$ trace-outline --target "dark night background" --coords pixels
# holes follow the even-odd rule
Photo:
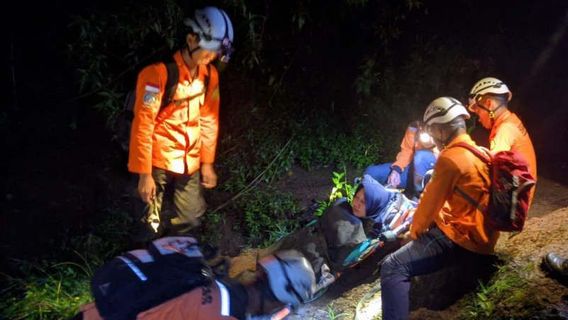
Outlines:
[[[263,39],[262,64],[249,69],[241,63],[250,47],[245,47],[246,25],[240,18],[236,4],[228,11],[237,30],[235,42],[237,50],[232,62],[221,74],[222,96],[221,139],[240,136],[239,122],[252,126],[268,121],[264,117],[271,114],[269,104],[263,102],[272,98],[267,84],[271,74],[282,80],[282,100],[289,103],[289,109],[276,109],[275,116],[309,120],[300,123],[303,128],[313,126],[311,119],[330,130],[336,127],[365,141],[360,132],[393,132],[381,142],[387,150],[375,161],[386,160],[399,145],[399,139],[407,123],[420,116],[428,103],[438,96],[451,95],[464,102],[472,85],[483,76],[494,76],[504,81],[514,93],[510,109],[521,117],[530,133],[537,152],[539,174],[565,184],[568,177],[568,34],[568,3],[564,1],[472,1],[460,0],[426,1],[416,10],[397,9],[397,3],[409,3],[413,1],[369,1],[363,6],[346,6],[347,1],[284,1],[250,2],[249,9],[270,13]],[[0,112],[0,129],[2,136],[0,199],[0,249],[3,253],[2,267],[10,268],[8,257],[31,259],[50,255],[54,246],[61,246],[62,240],[87,231],[103,214],[105,207],[124,198],[124,187],[129,178],[125,156],[114,142],[104,114],[92,107],[98,100],[91,96],[80,99],[78,66],[87,62],[67,53],[67,46],[77,40],[77,31],[69,26],[71,16],[111,12],[121,8],[121,1],[96,0],[92,1],[47,0],[40,2],[12,2],[13,9],[5,10],[2,75],[2,108]],[[374,57],[378,82],[367,96],[357,94],[353,84],[364,71],[361,66],[367,57]],[[388,20],[393,27],[389,32],[401,34],[385,43],[380,43],[374,23]],[[299,12],[302,7],[308,18],[301,32],[292,32],[291,15]],[[222,156],[218,162],[222,181],[229,178]],[[397,17],[381,16],[384,6],[391,8]],[[218,153],[223,154],[229,148],[227,143],[220,143]],[[138,6],[157,5],[155,1],[139,1]],[[366,130],[354,130],[360,124],[371,124]],[[286,135],[296,134],[291,127],[286,127]],[[486,133],[476,129],[475,136],[482,137]],[[267,110],[257,112],[253,105]]]

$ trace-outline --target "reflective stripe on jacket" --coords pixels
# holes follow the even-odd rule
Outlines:
[[[201,163],[214,163],[218,131],[219,106],[220,102],[218,74],[214,66],[199,66],[197,77],[193,80],[184,62],[180,50],[173,56],[179,68],[179,81],[172,102],[159,111],[167,80],[167,70],[165,64],[159,63],[148,66],[141,71],[138,77],[130,142],[128,167],[129,171],[136,173],[150,173],[153,166],[177,173],[191,174],[199,169]],[[204,89],[204,83],[208,83],[208,87]]]
[[[507,110],[496,119],[494,124],[490,133],[490,150],[494,153],[501,151],[515,151],[523,155],[529,166],[529,171],[533,176],[536,181],[537,177],[537,168],[536,157],[533,145],[529,135],[521,120],[513,113]],[[529,203],[529,207],[532,202],[536,188],[532,188]]]
[[[440,154],[434,169],[434,175],[425,189],[415,212],[411,228],[411,235],[414,239],[423,233],[435,223],[448,238],[465,249],[482,254],[492,254],[500,232],[486,228],[484,221],[485,215],[456,192],[455,187],[459,188],[476,200],[482,205],[487,206],[489,198],[490,179],[487,165],[469,151],[463,148],[451,148],[455,143],[462,142],[475,145],[469,135],[463,134],[455,138]]]

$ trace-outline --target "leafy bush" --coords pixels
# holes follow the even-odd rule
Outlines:
[[[296,229],[298,225],[294,215],[298,210],[297,206],[291,195],[279,193],[274,190],[268,189],[266,190],[258,190],[244,196],[237,201],[237,205],[243,209],[243,228],[247,236],[249,245],[265,247],[278,240]]]
[[[181,25],[182,17],[181,9],[174,0],[169,0],[158,3],[141,5],[134,1],[122,5],[120,9],[111,7],[103,9],[93,10],[87,15],[76,15],[70,25],[70,29],[75,32],[75,39],[68,44],[68,55],[76,62],[79,79],[79,90],[84,93],[81,97],[95,96],[94,106],[106,116],[109,124],[112,124],[122,107],[126,92],[133,86],[136,72],[141,66],[161,59],[177,45],[180,38],[178,27]]]
[[[346,176],[347,173],[345,169],[342,173],[333,172],[332,182],[333,186],[328,199],[327,200],[323,200],[318,203],[318,207],[315,212],[315,216],[321,216],[327,208],[328,208],[337,200],[342,198],[346,198],[349,204],[351,204],[356,190],[357,186],[349,183]]]

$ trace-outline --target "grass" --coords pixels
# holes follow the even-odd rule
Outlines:
[[[53,260],[29,261],[16,261],[19,271],[19,276],[0,274],[0,281],[6,284],[6,288],[0,292],[0,319],[68,319],[77,313],[79,306],[92,301],[90,290],[90,280],[97,267],[107,260],[121,252],[126,250],[126,245],[127,226],[130,220],[127,213],[122,211],[109,209],[102,220],[89,232],[72,238],[68,241],[60,244],[52,254],[56,257],[70,257],[68,261],[62,262]]]
[[[64,319],[72,317],[78,310],[79,306],[91,301],[89,281],[92,274],[92,268],[87,264],[83,265],[71,262],[55,264],[44,262],[39,265],[25,265],[21,267],[27,269],[28,276],[24,279],[4,276],[9,289],[3,293],[0,302],[0,317],[8,319]]]
[[[537,299],[540,288],[537,288],[532,280],[532,275],[537,267],[534,263],[518,264],[510,260],[498,267],[497,271],[492,278],[487,284],[480,284],[477,291],[467,296],[461,300],[459,307],[461,311],[459,318],[468,320],[481,319],[523,319],[527,318],[536,319],[542,319],[535,315],[541,313],[546,309],[546,305]]]
[[[327,315],[329,320],[335,320],[347,317],[348,315],[348,313],[337,313],[333,304],[334,303],[332,303],[327,306]]]
[[[243,229],[246,233],[249,245],[264,247],[268,246],[295,230],[299,226],[293,214],[299,210],[296,203],[290,194],[281,193],[269,188],[265,190],[256,190],[242,197],[236,204],[243,209]]]

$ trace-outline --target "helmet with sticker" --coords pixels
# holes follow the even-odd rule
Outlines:
[[[232,23],[225,11],[216,7],[209,6],[195,11],[193,18],[186,18],[183,23],[192,30],[191,31],[199,36],[199,46],[204,49],[218,52],[222,62],[228,62],[233,51],[232,47],[234,35]]]

